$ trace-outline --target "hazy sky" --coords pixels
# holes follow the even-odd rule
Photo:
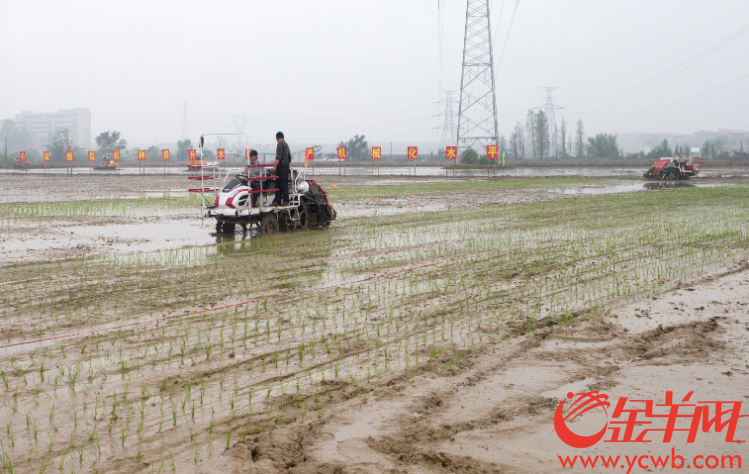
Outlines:
[[[440,0],[444,30],[440,72],[438,0],[327,0],[219,1],[0,0],[0,118],[11,118],[22,110],[44,111],[80,107],[91,108],[93,134],[116,128],[133,144],[176,141],[182,134],[182,102],[188,102],[190,138],[206,132],[235,130],[233,116],[248,116],[246,131],[254,143],[270,143],[278,129],[298,143],[335,142],[365,133],[371,144],[439,141],[440,90],[459,90],[466,0]],[[559,86],[553,97],[569,123],[583,118],[588,132],[685,132],[723,128],[748,129],[749,83],[749,1],[737,0],[520,0],[496,80],[500,133],[507,136],[529,108],[543,104],[542,86]],[[497,62],[504,46],[516,0],[491,0]]]

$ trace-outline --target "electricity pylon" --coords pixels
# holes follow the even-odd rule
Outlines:
[[[555,115],[555,110],[560,110],[564,108],[554,104],[552,98],[552,92],[558,87],[542,87],[541,89],[546,91],[547,94],[545,104],[535,108],[544,110],[547,122],[547,137],[550,137],[551,146],[548,151],[550,154],[553,149],[555,153],[558,147],[557,139]]]
[[[247,115],[241,116],[233,115],[233,121],[236,131],[238,135],[235,141],[235,147],[239,150],[245,146],[243,133],[247,123]]]
[[[442,129],[442,134],[439,146],[443,152],[446,146],[453,146],[456,142],[456,137],[455,116],[453,106],[457,101],[452,98],[453,91],[442,91],[446,96],[444,100],[445,106],[445,111],[443,115],[444,119]]]
[[[187,103],[183,101],[183,117],[182,136],[182,140],[185,140],[189,138],[188,121],[187,107]]]
[[[458,157],[461,158],[467,149],[477,144],[483,146],[489,143],[497,144],[498,130],[493,54],[490,21],[489,0],[467,0],[467,6],[458,121],[456,141],[458,149]]]

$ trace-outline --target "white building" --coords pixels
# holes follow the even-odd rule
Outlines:
[[[91,113],[87,107],[67,110],[60,110],[55,113],[37,113],[26,111],[16,115],[14,121],[17,128],[28,130],[31,136],[31,144],[29,148],[41,150],[45,144],[51,143],[52,138],[57,130],[65,128],[70,129],[70,135],[76,145],[83,149],[91,149]]]

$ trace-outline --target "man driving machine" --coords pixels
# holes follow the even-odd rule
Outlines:
[[[248,179],[261,177],[265,175],[265,168],[258,166],[258,154],[256,150],[250,150],[250,162],[247,168],[246,172]],[[257,191],[261,189],[262,181],[260,180],[250,180],[249,184],[252,191]],[[253,207],[257,207],[258,201],[262,193],[253,193],[251,205]]]

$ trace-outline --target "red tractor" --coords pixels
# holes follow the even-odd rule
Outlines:
[[[682,180],[697,176],[703,166],[704,160],[699,157],[682,157],[677,155],[676,157],[665,157],[660,159],[653,163],[646,173],[644,173],[643,177],[654,180]]]

